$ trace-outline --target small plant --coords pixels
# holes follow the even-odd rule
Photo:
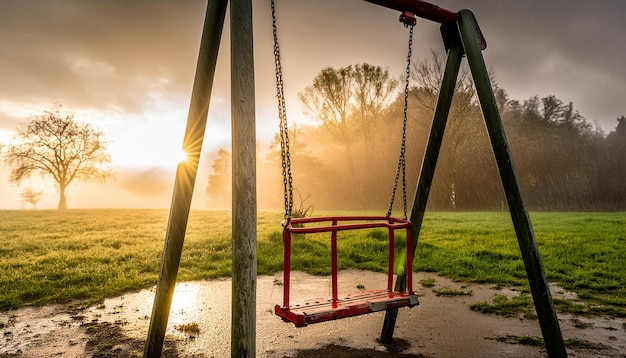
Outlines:
[[[544,343],[543,339],[539,337],[530,336],[526,335],[518,336],[508,334],[503,336],[498,336],[494,339],[500,342],[512,344],[518,344],[532,346],[543,347]]]
[[[304,218],[312,215],[313,210],[313,206],[311,205],[305,207],[304,204],[312,195],[307,195],[307,197],[303,199],[298,189],[293,188],[297,194],[300,202],[298,207],[292,210],[291,215],[292,218]],[[291,236],[295,239],[303,239],[305,234],[294,234]],[[304,227],[305,224],[299,223],[297,224],[293,224],[293,227]]]
[[[114,344],[110,342],[106,342],[104,343],[98,344],[96,347],[96,351],[95,356],[107,356],[114,346]]]
[[[506,317],[516,317],[521,314],[525,318],[533,319],[537,317],[532,311],[530,298],[526,295],[522,295],[509,299],[504,295],[500,295],[496,294],[493,299],[493,303],[491,303],[484,301],[471,304],[470,309],[479,312],[498,315]]]
[[[312,196],[307,194],[306,198],[302,199],[302,196],[297,188],[293,190],[297,193],[299,200],[299,206],[292,211],[292,217],[295,218],[305,218],[303,217],[311,216],[313,212],[313,206],[311,205],[308,206],[304,206],[305,202]]]
[[[572,338],[565,340],[565,343],[566,347],[570,348],[581,349],[587,349],[600,351],[601,350],[610,349],[610,347],[601,343],[595,343],[583,340],[576,338]]]
[[[359,284],[355,287],[359,290],[364,290],[365,288],[365,286],[361,284]]]
[[[283,286],[283,282],[282,281],[278,279],[274,279],[273,284],[273,285],[278,286]]]
[[[587,322],[584,322],[577,318],[571,318],[572,323],[575,328],[582,329],[588,328],[592,326],[592,324]]]
[[[446,288],[442,289],[434,289],[433,291],[436,295],[437,296],[444,296],[448,297],[459,296],[470,296],[474,293],[471,291],[465,291]]]
[[[199,325],[195,322],[192,322],[192,323],[180,325],[176,326],[176,329],[182,332],[187,333],[199,333],[200,331]]]
[[[435,286],[435,279],[431,278],[426,278],[419,281],[419,283],[425,288],[430,288]]]
[[[71,315],[71,318],[74,320],[79,321],[83,321],[87,318],[83,315],[75,314],[77,315]]]

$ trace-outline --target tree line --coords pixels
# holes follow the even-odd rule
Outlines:
[[[300,196],[301,205],[309,205],[321,210],[387,210],[399,156],[404,105],[403,93],[397,94],[398,81],[377,65],[361,64],[341,68],[325,68],[313,79],[313,83],[298,94],[306,115],[316,121],[317,125],[291,125],[290,130],[290,152],[294,186]],[[578,112],[572,102],[566,102],[552,95],[544,97],[534,96],[524,100],[511,99],[492,75],[492,82],[518,176],[528,207],[532,210],[626,210],[626,117],[618,117],[615,129],[607,135]],[[429,210],[506,210],[506,201],[487,133],[469,71],[462,68],[458,81],[428,203]],[[441,57],[434,51],[430,58],[415,63],[412,68],[407,113],[406,164],[409,206],[412,201],[429,132],[444,64]],[[281,208],[283,198],[279,141],[277,136],[270,145],[268,154],[258,159],[259,205],[265,208]],[[213,164],[213,173],[209,178],[206,191],[211,206],[230,206],[229,182],[230,152],[222,148]]]
[[[403,93],[397,94],[399,82],[381,67],[367,64],[323,69],[299,95],[306,115],[316,121],[317,125],[292,125],[289,130],[291,167],[297,210],[310,212],[313,208],[331,210],[387,210],[398,163],[405,107],[407,115],[406,152],[405,157],[409,204],[413,197],[429,132],[443,69],[443,59],[434,51],[430,58],[416,63],[411,70],[412,87],[408,90],[408,102],[406,108]],[[608,135],[579,113],[572,102],[566,102],[552,95],[544,97],[534,96],[524,100],[511,99],[492,76],[493,87],[507,135],[518,177],[529,208],[533,210],[626,210],[626,117],[617,118],[617,125]],[[459,75],[428,204],[430,210],[505,210],[506,203],[487,133],[469,72],[463,68]],[[65,190],[72,182],[103,179],[111,175],[107,142],[103,132],[86,124],[74,121],[74,114],[57,106],[32,118],[17,129],[18,142],[1,148],[4,163],[11,169],[10,181],[18,183],[35,174],[53,178],[59,192],[59,209],[67,208]],[[275,135],[266,155],[257,157],[260,208],[280,208],[284,197],[279,135]],[[221,148],[212,164],[213,174],[209,177],[206,189],[211,207],[230,207],[231,160],[229,151]],[[36,206],[42,193],[28,188],[20,193],[22,200]]]

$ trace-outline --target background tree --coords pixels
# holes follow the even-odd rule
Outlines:
[[[232,163],[230,151],[220,148],[217,153],[217,157],[212,164],[213,172],[209,177],[206,192],[209,197],[210,203],[212,207],[226,207],[230,205],[232,196]]]
[[[59,194],[58,210],[63,210],[67,208],[66,193],[67,186],[75,180],[88,181],[105,178],[110,175],[109,166],[111,158],[107,151],[107,143],[102,132],[85,123],[74,122],[74,112],[61,112],[61,105],[56,105],[53,109],[45,111],[40,115],[31,117],[27,123],[17,129],[16,144],[9,145],[5,158],[5,163],[11,168],[10,181],[18,183],[36,173],[44,177],[51,176],[58,186]]]
[[[339,159],[335,152],[326,158],[335,158],[334,163],[328,163],[329,167],[337,169],[336,177],[340,180],[339,186],[343,186],[339,191],[356,204],[358,208],[365,208],[372,193],[367,189],[378,182],[371,174],[372,161],[381,153],[380,146],[388,146],[390,143],[384,135],[379,124],[393,97],[398,81],[390,76],[388,70],[368,64],[357,64],[337,69],[330,67],[324,68],[314,79],[312,84],[298,95],[304,106],[305,115],[319,122],[327,134],[326,147],[342,154]]]
[[[480,158],[478,153],[487,143],[486,132],[477,104],[477,98],[471,75],[467,67],[462,67],[458,75],[443,142],[440,161],[442,165],[438,165],[439,171],[436,179],[443,179],[447,193],[447,200],[452,210],[457,209],[458,196],[458,178],[464,178],[468,175],[460,170],[463,166],[461,162],[464,159]],[[430,119],[434,112],[445,67],[445,60],[436,50],[431,50],[431,57],[414,63],[411,73],[411,78],[416,84],[417,89],[411,92],[413,99],[431,112]]]
[[[606,160],[603,156],[604,150],[603,134],[574,109],[573,103],[566,104],[555,96],[551,95],[541,98],[533,96],[523,102],[509,101],[505,104],[502,116],[523,191],[532,210],[582,210],[602,207],[602,199],[599,194],[602,186],[598,185],[602,175],[599,169]]]
[[[616,119],[618,123],[615,129],[608,134],[605,140],[604,153],[601,161],[598,161],[600,165],[600,172],[598,176],[597,191],[597,195],[601,197],[603,202],[613,204],[604,207],[601,209],[618,210],[624,210],[626,198],[626,117],[622,116]]]
[[[293,124],[289,129],[289,148],[294,194],[293,192],[294,216],[299,209],[302,213],[315,202],[326,208],[331,207],[323,198],[337,198],[334,185],[328,185],[327,178],[331,176],[325,164],[314,154],[309,149],[308,143],[315,143],[314,135],[316,130],[308,126]],[[269,147],[269,151],[259,167],[265,169],[265,182],[260,180],[259,185],[264,188],[259,195],[266,198],[271,195],[277,205],[283,206],[284,186],[282,174],[281,142],[280,135],[276,133],[272,142]]]
[[[350,142],[349,138],[351,138],[348,128],[348,120],[350,108],[350,104],[353,94],[352,90],[353,76],[353,67],[349,66],[336,69],[329,67],[324,68],[313,80],[313,84],[305,88],[298,96],[305,106],[305,114],[318,121],[331,134],[339,140],[345,142]]]
[[[399,83],[398,80],[391,78],[388,71],[383,69],[379,66],[374,66],[366,63],[356,65],[352,74],[354,81],[354,88],[355,104],[353,114],[358,124],[358,128],[364,142],[365,149],[369,151],[368,155],[371,154],[371,150],[375,139],[374,135],[380,132],[383,112],[389,104],[391,98]]]
[[[346,159],[351,168],[354,169],[352,158],[352,146],[354,139],[354,127],[351,122],[351,102],[353,102],[353,96],[354,70],[352,66],[337,69],[330,67],[324,68],[314,79],[312,85],[306,87],[304,91],[297,94],[304,105],[305,115],[319,122],[335,141],[344,147]]]
[[[43,191],[34,191],[32,187],[28,187],[21,191],[19,196],[23,199],[22,200],[27,202],[31,204],[36,211],[37,204],[41,199],[43,195]]]

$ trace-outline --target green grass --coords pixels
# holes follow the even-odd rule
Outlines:
[[[532,213],[531,217],[546,275],[549,281],[558,283],[564,289],[576,292],[587,308],[587,312],[595,314],[605,313],[620,316],[626,313],[626,261],[622,258],[626,250],[626,213]],[[435,272],[458,281],[494,284],[500,286],[521,286],[521,291],[528,292],[527,276],[508,213],[434,213],[426,216],[416,255],[415,270]]]
[[[121,210],[21,211],[0,211],[0,310],[6,310],[26,304],[43,304],[78,300],[91,303],[132,290],[154,286],[157,281],[168,215],[168,210]],[[626,247],[626,213],[532,213],[532,219],[547,278],[578,294],[579,302],[554,300],[558,309],[594,314],[606,314],[626,317],[626,260],[622,260]],[[414,263],[415,271],[435,272],[457,281],[493,284],[497,286],[518,286],[520,291],[528,292],[526,273],[508,213],[428,213],[425,218]],[[178,277],[179,281],[231,276],[231,215],[224,211],[193,211],[190,216]],[[340,233],[339,248],[339,267],[383,271],[387,270],[387,233],[382,228]],[[258,274],[272,274],[282,270],[282,242],[280,222],[283,218],[281,213],[260,212],[258,219]],[[329,240],[327,235],[318,234],[294,239],[291,268],[314,274],[330,274]],[[396,237],[398,249],[404,245],[405,239],[399,232]]]

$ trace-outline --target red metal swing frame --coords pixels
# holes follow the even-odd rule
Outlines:
[[[286,321],[294,323],[296,327],[302,327],[310,324],[375,312],[393,308],[408,307],[413,307],[419,304],[417,296],[413,291],[412,270],[413,253],[412,244],[412,228],[409,220],[383,216],[332,216],[326,217],[292,218],[283,222],[284,268],[283,293],[283,305],[275,305],[275,313]],[[368,228],[388,228],[389,240],[387,283],[387,288],[382,290],[368,290],[339,296],[338,288],[337,232],[341,231],[363,229]],[[331,231],[331,267],[332,297],[325,299],[319,298],[294,305],[290,305],[291,246],[293,234],[323,233]],[[393,291],[395,244],[395,230],[406,229],[406,255],[407,291]],[[306,227],[307,224],[316,224],[316,226]]]

